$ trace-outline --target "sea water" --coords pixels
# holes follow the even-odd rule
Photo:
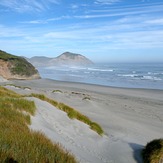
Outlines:
[[[90,66],[63,66],[43,67],[45,68],[39,67],[38,69],[42,78],[47,78],[61,81],[65,81],[76,82],[94,84],[108,86],[118,87],[135,88],[144,88],[155,89],[159,89],[163,90],[163,64],[159,63],[119,63],[115,64],[107,63],[103,63],[99,64],[95,64]]]

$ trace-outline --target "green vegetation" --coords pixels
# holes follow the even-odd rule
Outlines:
[[[7,53],[1,50],[0,51],[0,59],[7,61],[10,60],[15,59],[19,58],[18,57]]]
[[[147,144],[145,148],[144,147],[142,154],[144,163],[162,163],[163,161],[163,139],[156,139],[148,143]]]
[[[35,110],[35,106],[34,102],[23,99],[22,96],[12,91],[5,89],[7,88],[0,87],[0,162],[4,163],[9,162],[19,162],[48,163],[52,162],[63,163],[72,163],[77,162],[72,155],[65,151],[58,144],[54,144],[41,133],[32,131],[27,127],[30,123],[30,115],[34,115]]]
[[[90,96],[86,94],[77,92],[71,92],[71,94],[76,95],[85,96],[81,99],[84,100],[91,100]]]
[[[91,100],[89,96],[88,98],[87,96],[82,99],[83,100]]]
[[[60,90],[53,90],[52,93],[64,93]]]
[[[85,96],[87,94],[76,92],[70,92],[73,94],[77,95],[81,95]]]
[[[29,76],[31,76],[37,73],[37,70],[28,62],[23,58],[20,58],[16,59],[11,61],[11,62],[14,66],[15,67],[11,68],[11,72],[14,74]]]
[[[15,56],[7,53],[3,51],[0,50],[0,59],[6,61],[10,63],[9,66],[10,71],[15,75],[18,75],[31,76],[38,73],[38,71],[34,68],[35,67],[24,59],[25,58]]]
[[[18,94],[13,91],[12,91],[0,86],[0,99],[2,99],[4,97],[19,98],[22,97],[22,96]]]
[[[78,119],[78,120],[83,122],[90,126],[90,128],[96,132],[100,135],[102,135],[104,132],[100,125],[96,124],[98,123],[93,122],[86,116],[77,111],[69,106],[64,104],[65,103],[60,103],[51,99],[47,98],[47,97],[41,94],[32,94],[29,96],[35,97],[48,102],[57,108],[67,113],[68,117],[72,119]]]
[[[13,84],[7,84],[4,86],[11,86],[22,89],[27,89],[31,90],[31,88],[29,87],[18,86]]]
[[[60,104],[56,101],[48,98],[44,95],[42,94],[36,94],[32,93],[32,94],[28,96],[33,97],[35,97],[40,99],[41,100],[46,101],[53,105],[54,106],[56,107]]]
[[[39,94],[32,94],[28,96],[33,97],[35,97],[40,99],[41,100],[49,102],[51,104],[57,108],[67,113],[68,117],[72,119],[78,119],[78,120],[83,122],[89,125],[91,129],[98,133],[100,135],[102,135],[104,132],[100,125],[94,122],[93,122],[86,116],[77,111],[73,108],[69,106],[51,99],[46,97],[45,95]],[[12,97],[25,97],[23,96],[22,96],[13,92],[14,91],[9,91],[5,88],[1,88],[3,91],[4,92],[7,94],[8,94]],[[0,93],[0,98],[1,96],[1,91]],[[3,97],[3,94],[2,95]]]

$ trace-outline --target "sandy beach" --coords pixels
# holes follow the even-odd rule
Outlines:
[[[35,102],[37,109],[36,115],[32,117],[32,122],[31,129],[38,130],[46,134],[51,140],[60,144],[66,148],[70,153],[74,154],[78,161],[82,163],[133,163],[142,163],[141,155],[141,151],[148,141],[163,137],[163,90],[136,89],[118,88],[109,87],[94,85],[77,83],[56,81],[47,79],[39,79],[37,80],[30,80],[2,81],[0,84],[5,86],[7,88],[13,90],[18,93],[23,94],[40,93],[45,95],[50,98],[63,103],[72,107],[90,118],[91,120],[100,124],[104,131],[104,135],[100,136],[89,128],[89,126],[77,120],[70,119],[65,112],[59,110],[50,104],[33,97],[27,98]],[[13,84],[14,86],[7,84]]]

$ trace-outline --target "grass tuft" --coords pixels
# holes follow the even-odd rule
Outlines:
[[[64,93],[60,90],[53,90],[52,93]]]
[[[12,86],[16,88],[25,89],[31,90],[31,88],[29,87],[18,86],[13,84],[7,84],[4,86]]]
[[[91,122],[90,126],[92,130],[96,131],[99,135],[103,134],[103,131],[99,124],[98,124],[95,122]]]
[[[13,108],[20,111],[24,111],[31,114],[32,115],[34,115],[35,111],[35,105],[33,101],[28,101],[24,99],[20,98],[12,98],[9,97],[5,98],[1,98],[1,101],[0,106],[7,108],[13,109],[11,108]]]
[[[58,102],[54,100],[47,98],[45,95],[41,94],[35,94],[33,93],[29,96],[39,98],[41,100],[49,102],[51,104],[56,107],[58,106]]]
[[[89,96],[88,98],[87,96],[82,99],[83,100],[91,100]]]
[[[162,163],[163,161],[163,139],[156,139],[148,143],[147,144],[143,150],[142,154],[144,163]]]
[[[4,97],[9,97],[18,98],[22,97],[22,96],[18,94],[13,91],[12,91],[0,86],[0,98],[6,96]]]

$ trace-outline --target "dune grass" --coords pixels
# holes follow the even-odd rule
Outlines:
[[[7,84],[4,86],[12,86],[16,88],[24,89],[28,89],[31,90],[31,88],[29,87],[18,86],[13,84]]]
[[[144,163],[163,163],[163,139],[156,139],[148,143],[147,144],[143,150],[142,154]]]
[[[60,90],[53,90],[52,93],[64,93]]]
[[[86,96],[81,100],[91,100],[91,98]]]
[[[28,162],[39,163],[55,163],[53,162],[62,163],[72,163],[76,162],[75,158],[61,147],[61,146],[57,144],[53,144],[50,140],[45,137],[45,135],[39,132],[32,131],[27,127],[30,123],[30,115],[34,115],[35,111],[35,106],[34,102],[23,99],[22,96],[17,94],[12,91],[5,89],[7,88],[0,87],[0,162],[4,163],[9,162]]]
[[[93,122],[86,116],[77,111],[71,107],[67,105],[66,105],[63,103],[58,102],[49,98],[44,95],[40,94],[31,94],[30,96],[38,98],[41,100],[47,101],[48,102],[57,108],[67,113],[68,117],[72,119],[76,119],[83,122],[88,125],[89,125],[91,129],[98,133],[100,135],[102,135],[104,132],[100,125],[95,122]]]
[[[0,98],[3,97],[7,97],[18,98],[22,97],[22,96],[18,94],[13,91],[12,91],[0,86]]]

